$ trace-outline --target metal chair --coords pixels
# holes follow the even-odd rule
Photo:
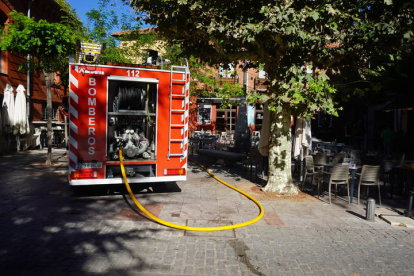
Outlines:
[[[364,165],[360,174],[358,172],[357,175],[359,175],[358,194],[358,204],[359,206],[360,194],[360,187],[363,186],[370,186],[377,185],[378,187],[378,192],[380,207],[381,205],[380,185],[379,181],[380,171],[380,166],[376,166]],[[367,187],[367,194],[368,192],[368,188],[370,187]]]
[[[305,163],[305,173],[302,185],[302,191],[304,187],[307,177],[310,176],[312,177],[311,184],[313,183],[314,177],[315,175],[317,178],[316,180],[319,181],[318,175],[319,176],[320,171],[316,169],[314,165],[314,161],[313,156],[311,156],[309,155],[304,157]]]
[[[347,185],[348,198],[348,202],[350,205],[349,180],[349,167],[350,166],[346,165],[336,164],[338,165],[334,165],[331,172],[323,172],[323,175],[329,175],[329,179],[326,181],[322,176],[322,185],[324,182],[328,183],[329,204],[331,204],[331,186],[335,184],[335,199],[337,196],[337,185],[341,184],[346,185]],[[318,198],[320,193],[319,187],[319,183],[321,182],[318,182]]]

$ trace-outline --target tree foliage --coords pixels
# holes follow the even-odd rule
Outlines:
[[[129,40],[133,36],[135,36],[140,28],[140,23],[135,20],[135,15],[133,10],[128,14],[123,13],[119,16],[116,10],[120,6],[117,3],[109,0],[99,0],[97,9],[92,9],[86,13],[87,19],[86,29],[83,35],[83,40],[88,40],[90,39],[94,41],[106,44],[106,48],[99,59],[100,63],[111,62],[127,63],[132,61],[127,57],[131,55],[132,48],[130,47],[127,49],[123,47],[118,47],[119,42],[117,38],[112,36],[111,33],[115,30],[130,31],[119,38],[123,40]]]
[[[44,20],[37,21],[33,18],[29,18],[22,14],[15,11],[10,12],[13,24],[9,24],[4,30],[0,43],[1,49],[17,53],[24,56],[31,55],[37,58],[33,60],[32,68],[36,70],[50,73],[59,71],[62,67],[62,60],[65,60],[67,65],[67,57],[75,52],[75,37],[70,27],[59,23],[50,23]]]

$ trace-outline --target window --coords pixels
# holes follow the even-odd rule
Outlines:
[[[266,76],[266,72],[264,70],[260,70],[259,68],[259,77],[260,79],[264,79]]]
[[[236,109],[220,109],[222,110],[217,110],[216,115],[217,113],[216,122],[216,131],[221,131],[228,132],[230,133],[234,131],[236,126],[236,119],[237,121],[236,114]]]
[[[229,64],[227,65],[227,69],[224,68],[224,64],[220,64],[219,70],[219,74],[221,78],[233,78],[234,76],[234,68],[233,64]]]
[[[200,105],[198,109],[198,111],[197,122],[200,124],[211,124],[211,118],[212,106],[210,105]]]
[[[52,120],[57,120],[58,108],[59,105],[57,104],[52,104]],[[42,103],[42,119],[43,121],[47,121],[47,105],[46,103]]]

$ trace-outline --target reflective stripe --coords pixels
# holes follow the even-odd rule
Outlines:
[[[78,127],[72,122],[74,121],[69,121],[69,125],[70,129],[72,129],[77,135],[78,131]]]

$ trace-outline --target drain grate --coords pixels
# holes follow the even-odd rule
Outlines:
[[[230,229],[232,230],[214,231],[190,231],[186,230],[184,234],[185,236],[206,237],[218,237],[233,238],[235,237],[235,233],[234,229]],[[196,227],[213,227],[222,226],[233,225],[233,222],[229,220],[200,220],[188,219],[187,222],[187,226]]]

